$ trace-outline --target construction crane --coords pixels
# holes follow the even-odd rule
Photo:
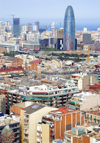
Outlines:
[[[88,50],[86,61],[89,62],[90,61],[89,54],[89,47]]]

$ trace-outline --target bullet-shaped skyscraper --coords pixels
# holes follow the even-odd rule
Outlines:
[[[68,6],[65,13],[64,23],[63,36],[63,49],[66,51],[75,50],[75,21],[74,12],[72,6]]]

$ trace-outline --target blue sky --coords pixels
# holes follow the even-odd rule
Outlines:
[[[31,22],[33,25],[36,20],[40,21],[40,23],[45,24],[49,24],[53,21],[57,22],[55,23],[59,23],[61,22],[63,26],[63,22],[65,11],[68,5],[72,5],[72,8],[73,6],[76,21],[76,25],[96,25],[100,25],[100,1],[98,0],[0,0],[0,20],[3,21],[7,21],[5,20],[12,21],[12,17],[11,14],[15,14],[15,17],[19,17],[21,20],[21,24],[25,24],[29,22]]]

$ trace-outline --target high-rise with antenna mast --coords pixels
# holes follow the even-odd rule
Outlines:
[[[20,18],[13,18],[13,36],[16,37],[20,36],[21,29],[20,24]]]

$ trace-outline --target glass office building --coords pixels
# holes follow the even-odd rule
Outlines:
[[[72,6],[68,6],[65,13],[64,23],[63,38],[63,48],[66,52],[67,51],[75,50],[75,23],[74,12]]]
[[[13,36],[16,37],[20,36],[21,29],[20,24],[20,18],[13,18]]]

